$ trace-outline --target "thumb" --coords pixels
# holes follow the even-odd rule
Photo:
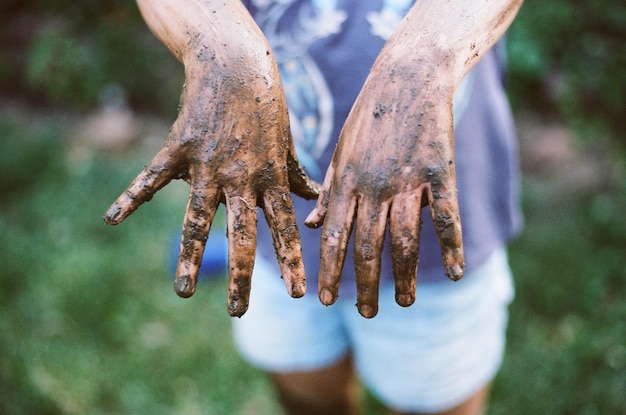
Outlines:
[[[287,156],[287,160],[288,176],[291,192],[305,199],[309,200],[317,198],[319,194],[321,186],[316,182],[309,178],[307,174],[297,158],[297,156],[293,144],[291,144]]]

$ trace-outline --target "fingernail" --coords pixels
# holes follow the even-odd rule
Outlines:
[[[228,312],[231,317],[242,317],[248,309],[247,305],[244,305],[238,302],[233,302],[235,303],[229,303],[227,309],[228,307]]]
[[[463,275],[464,273],[463,268],[460,264],[455,264],[449,267],[448,266],[447,273],[448,277],[452,280],[455,281],[459,280]]]
[[[314,209],[307,217],[304,222],[307,227],[312,228],[314,229],[319,227],[320,225],[319,221],[319,217],[317,213],[317,209]]]
[[[396,297],[396,303],[401,306],[406,307],[407,307],[413,304],[415,300],[415,295],[406,293],[408,294],[397,294]]]
[[[121,207],[117,205],[114,205],[109,208],[105,214],[103,218],[106,224],[113,225],[111,224],[116,224],[121,213]]]
[[[301,297],[305,294],[306,290],[306,284],[304,281],[300,281],[298,282],[297,282],[292,285],[290,294],[293,298],[297,298]]]
[[[333,294],[329,289],[325,288],[320,291],[319,296],[321,302],[325,305],[330,305],[334,303],[335,302],[335,298]]]
[[[239,296],[237,292],[231,292],[229,296],[227,307],[229,315],[233,317],[241,317],[247,311],[248,307],[248,303]]]
[[[174,282],[174,289],[177,295],[183,298],[187,298],[192,296],[195,291],[195,286],[194,282],[189,275],[182,275],[184,276],[177,277]]]
[[[368,304],[364,304],[362,305],[357,305],[359,312],[362,316],[366,318],[370,318],[374,317],[377,313],[377,308],[372,306]]]

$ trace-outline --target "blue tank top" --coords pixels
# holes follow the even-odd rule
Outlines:
[[[413,4],[413,0],[248,0],[244,3],[268,39],[276,56],[289,107],[291,126],[299,158],[311,177],[320,182],[330,162],[339,133],[378,53],[403,16]],[[518,171],[517,148],[512,117],[502,82],[502,52],[497,46],[489,52],[463,81],[456,92],[454,102],[456,169],[467,273],[481,264],[495,248],[504,244],[521,227],[521,217],[518,206]],[[439,245],[429,211],[424,209],[417,283],[425,283],[445,280]],[[316,203],[293,197],[303,246],[303,256],[309,289],[318,286],[320,230],[307,229],[302,223]],[[278,268],[269,230],[265,224],[259,224],[258,254]],[[355,290],[351,245],[347,253],[342,276],[341,293]],[[393,281],[389,247],[387,241],[382,260],[381,283]]]

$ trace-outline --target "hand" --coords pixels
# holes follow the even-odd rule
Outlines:
[[[397,303],[406,307],[414,302],[422,206],[428,204],[439,236],[446,271],[449,278],[456,280],[463,276],[464,262],[453,158],[452,113],[451,108],[453,89],[426,73],[420,80],[408,75],[416,73],[414,69],[404,72],[402,66],[394,66],[393,72],[373,69],[344,126],[317,205],[305,222],[310,226],[322,225],[319,287],[322,304],[332,304],[336,300],[345,252],[351,230],[354,226],[354,259],[357,284],[357,307],[363,316],[372,317],[377,313],[380,261],[385,231],[388,223],[391,239],[391,250]],[[407,78],[415,83],[413,87],[405,87]]]
[[[500,37],[513,20],[523,0],[490,0],[482,2],[451,1],[445,2],[417,2],[410,10],[378,56],[343,128],[317,204],[305,222],[312,227],[323,225],[321,239],[319,291],[321,303],[329,305],[336,301],[345,252],[350,234],[354,227],[354,259],[357,284],[357,306],[363,317],[373,317],[377,314],[381,255],[385,231],[388,222],[397,304],[408,306],[414,303],[422,206],[428,205],[439,238],[446,275],[453,280],[461,279],[464,271],[464,260],[453,154],[452,98],[454,90],[462,78]]]
[[[262,208],[273,235],[275,247],[288,293],[295,298],[305,293],[305,278],[301,255],[301,244],[294,214],[290,191],[309,199],[317,196],[317,185],[309,180],[298,163],[290,134],[287,107],[275,62],[264,37],[239,2],[177,2],[173,0],[143,0],[138,2],[145,19],[153,31],[184,64],[186,80],[178,116],[163,147],[106,212],[104,219],[107,224],[118,224],[172,180],[182,178],[190,184],[190,193],[184,223],[174,289],[180,297],[190,297],[195,291],[200,264],[215,212],[220,202],[226,204],[229,259],[228,312],[234,316],[241,316],[247,310],[256,248],[256,221],[257,205]]]

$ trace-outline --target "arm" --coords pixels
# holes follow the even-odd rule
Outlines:
[[[226,203],[229,258],[228,312],[239,317],[247,310],[256,246],[256,206],[262,207],[271,230],[287,290],[294,298],[304,295],[305,279],[301,256],[301,245],[292,205],[290,191],[306,198],[317,197],[317,185],[309,181],[298,163],[290,134],[287,107],[274,57],[264,37],[240,1],[215,1],[137,0],[146,23],[154,33],[184,65],[186,82],[182,93],[179,113],[161,150],[111,206],[103,218],[107,224],[118,224],[171,180],[182,178],[190,184],[190,193],[183,228],[180,252],[174,286],[178,296],[188,297],[194,294],[202,255],[216,209],[220,202]]]
[[[354,228],[354,256],[359,313],[368,318],[377,313],[380,260],[385,230],[389,223],[397,303],[407,307],[414,302],[419,241],[421,206],[429,205],[440,241],[443,260],[448,277],[453,280],[461,278],[464,271],[464,261],[453,155],[452,101],[454,90],[463,77],[501,36],[509,26],[522,2],[518,0],[465,0],[431,1],[420,0],[413,6],[378,56],[343,128],[316,207],[307,219],[307,226],[322,226],[319,290],[322,303],[331,304],[336,300],[341,270],[350,231]]]

